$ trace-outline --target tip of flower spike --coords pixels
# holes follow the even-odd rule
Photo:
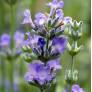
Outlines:
[[[28,10],[27,8],[24,12],[24,17],[30,17],[31,15],[29,8]]]
[[[61,0],[58,4],[59,9],[60,8],[63,8],[64,6],[64,2]]]
[[[64,2],[61,0],[62,1],[54,0],[51,2],[50,2],[47,4],[46,5],[54,9],[63,8],[64,6]]]
[[[35,26],[31,18],[31,14],[29,9],[26,9],[24,12],[24,18],[21,24],[31,27],[30,26],[33,28],[35,28]]]

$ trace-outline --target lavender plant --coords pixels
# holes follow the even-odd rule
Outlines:
[[[8,60],[16,58],[18,55],[19,57],[19,55],[21,52],[21,47],[24,41],[24,34],[18,31],[17,30],[14,34],[13,40],[14,46],[12,49],[11,44],[12,46],[11,41],[11,36],[10,35],[5,33],[3,34],[2,35],[0,39],[0,47],[1,53],[0,54],[3,56],[5,56],[3,57],[8,59],[6,60],[10,59]]]
[[[3,86],[2,84],[3,88],[4,90],[4,88],[6,84],[4,84],[6,79],[7,79],[6,75],[7,77],[6,73],[8,68],[9,71],[7,72],[9,73],[8,78],[9,76],[10,87],[10,89],[11,87],[10,92],[14,92],[14,73],[15,59],[18,60],[16,59],[20,58],[21,49],[20,49],[22,44],[24,41],[24,34],[18,31],[16,31],[13,38],[14,46],[15,47],[11,48],[11,36],[10,35],[5,33],[1,35],[3,36],[0,37],[0,58],[3,60],[1,62],[2,66],[1,71],[2,69],[2,79],[3,83],[2,81]],[[6,65],[6,61],[10,61],[7,63],[9,63],[7,67]],[[5,91],[1,91],[3,92]]]
[[[47,4],[46,5],[51,8],[49,13],[45,13],[39,12],[35,15],[35,17],[34,21],[32,20],[30,10],[28,9],[27,8],[24,12],[24,19],[22,23],[24,25],[29,29],[27,33],[25,33],[25,40],[22,48],[25,60],[25,61],[30,62],[27,73],[25,75],[25,80],[31,85],[33,85],[40,88],[41,92],[47,92],[48,89],[48,92],[52,85],[56,83],[56,78],[58,70],[61,70],[62,67],[60,63],[60,57],[64,52],[67,47],[68,49],[68,51],[72,58],[71,69],[67,71],[66,76],[65,74],[65,79],[67,83],[67,86],[69,83],[69,89],[66,89],[66,92],[84,92],[78,85],[74,85],[75,81],[77,81],[77,73],[74,69],[74,56],[80,51],[81,47],[82,46],[78,47],[77,43],[82,34],[81,28],[82,22],[77,23],[77,21],[72,21],[72,18],[68,16],[64,18],[64,14],[62,9],[64,5],[64,3],[63,1],[53,0],[53,1]],[[72,45],[69,44],[68,38],[72,39]]]

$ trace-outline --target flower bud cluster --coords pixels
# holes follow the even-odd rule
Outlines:
[[[82,35],[82,24],[84,24],[80,21],[81,22],[77,22],[75,19],[74,21],[70,21],[70,23],[68,25],[68,35],[69,37],[72,41],[71,46],[69,42],[67,46],[68,48],[68,50],[71,56],[75,56],[77,54],[79,54],[77,53],[81,51],[80,50],[84,47],[82,45],[78,46],[78,41],[81,37]]]
[[[77,70],[73,70],[73,72],[70,70],[66,70],[65,79],[67,83],[74,84],[78,79],[78,71]]]

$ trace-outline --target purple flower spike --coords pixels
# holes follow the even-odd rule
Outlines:
[[[10,35],[6,34],[3,34],[1,37],[0,42],[0,46],[3,47],[9,47],[11,39]]]
[[[57,37],[53,39],[52,43],[53,49],[52,48],[52,53],[57,53],[57,52],[61,54],[62,53],[63,53],[67,45],[67,39],[64,37]]]
[[[45,15],[46,14],[41,13],[37,13],[35,16],[35,20],[34,21],[37,26],[45,25],[43,24],[46,22],[47,18]]]
[[[21,47],[24,41],[24,34],[18,31],[16,31],[14,35],[15,47],[17,48]]]
[[[33,29],[35,27],[34,23],[32,21],[30,11],[31,10],[27,9],[24,11],[24,19],[22,23],[23,24],[31,26]]]
[[[54,59],[56,60],[52,60],[48,61],[47,66],[51,69],[53,69],[53,71],[56,71],[61,69],[60,59]]]
[[[80,87],[80,86],[76,84],[75,83],[72,87],[72,92],[86,92],[81,88]]]

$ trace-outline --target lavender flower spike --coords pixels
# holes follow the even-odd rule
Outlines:
[[[72,87],[72,92],[86,92],[81,88],[80,87],[80,86],[76,84],[75,83]]]
[[[0,42],[0,46],[3,47],[9,47],[11,39],[10,35],[6,34],[3,34],[1,37]]]
[[[29,25],[33,28],[35,27],[34,23],[32,22],[30,10],[28,9],[27,8],[24,12],[24,19],[22,23],[22,24]]]

